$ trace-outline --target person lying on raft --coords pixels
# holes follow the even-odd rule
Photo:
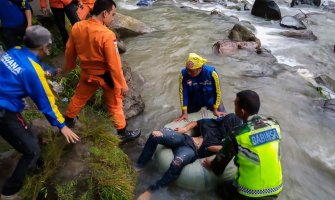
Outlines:
[[[190,53],[186,62],[186,66],[181,70],[179,77],[179,90],[180,102],[182,110],[182,113],[180,117],[176,119],[176,121],[187,120],[188,118],[188,113],[198,112],[202,107],[207,107],[207,109],[212,110],[214,115],[219,117],[225,115],[225,109],[221,97],[222,97],[219,77],[214,67],[205,64],[208,60],[194,53]]]
[[[185,127],[173,129],[168,128],[164,128],[158,131],[153,131],[150,135],[146,143],[142,152],[135,165],[135,169],[141,169],[150,161],[159,143],[173,150],[174,157],[168,169],[164,174],[161,179],[152,184],[147,190],[138,197],[138,200],[143,200],[150,199],[152,193],[159,189],[167,186],[178,178],[184,166],[193,162],[197,159],[207,157],[219,152],[222,147],[221,140],[226,137],[228,132],[234,127],[242,124],[242,120],[238,118],[235,114],[229,114],[224,117],[216,119],[201,119],[201,120],[188,123]],[[198,131],[201,135],[197,137],[193,137],[185,133],[196,127]]]

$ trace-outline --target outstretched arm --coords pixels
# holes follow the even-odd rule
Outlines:
[[[180,128],[175,128],[174,130],[177,132],[182,134],[187,132],[196,127],[197,125],[197,121],[193,121],[189,123],[184,127]]]

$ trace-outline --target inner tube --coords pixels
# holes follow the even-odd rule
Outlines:
[[[185,166],[182,171],[180,176],[175,182],[178,186],[187,189],[199,191],[207,191],[211,190],[215,188],[217,184],[227,180],[232,180],[236,171],[237,167],[233,164],[233,160],[229,163],[221,177],[216,176],[213,172],[206,169],[201,165],[204,159],[198,159],[192,163]],[[174,156],[172,150],[163,146],[164,145],[159,145],[155,153],[154,158],[155,163],[161,173],[164,173],[169,167]],[[207,110],[201,110],[196,113],[192,113],[188,115],[188,121],[172,122],[166,125],[165,124],[165,128],[170,128],[183,127],[191,121],[195,121],[206,118],[216,118],[211,111]],[[215,154],[211,157],[214,158]]]

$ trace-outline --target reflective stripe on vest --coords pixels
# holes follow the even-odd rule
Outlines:
[[[259,118],[263,124],[262,128],[257,127],[255,128],[251,122],[244,131],[241,131],[241,134],[236,136],[236,138],[238,145],[238,152],[236,156],[235,161],[238,167],[238,171],[236,175],[236,180],[238,191],[242,195],[250,197],[264,197],[278,194],[283,190],[282,181],[282,173],[279,152],[279,145],[281,137],[279,125],[274,121],[262,118]]]

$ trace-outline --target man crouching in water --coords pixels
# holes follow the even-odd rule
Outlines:
[[[145,200],[150,199],[153,192],[159,189],[167,186],[178,178],[183,168],[187,165],[195,161],[196,159],[210,156],[218,152],[222,147],[221,140],[227,136],[227,133],[231,131],[233,127],[237,126],[242,124],[242,120],[238,118],[235,114],[229,114],[224,117],[216,119],[204,119],[197,121],[191,122],[182,128],[177,128],[173,130],[172,129],[164,128],[158,131],[153,131],[150,135],[138,160],[135,166],[135,169],[141,169],[150,161],[155,151],[158,144],[161,144],[173,150],[174,157],[168,169],[164,174],[162,178],[153,184],[143,193],[138,198],[138,200]],[[184,134],[197,127],[201,135],[197,137],[192,137],[186,134]]]
[[[235,114],[243,120],[243,125],[234,128],[232,132],[222,142],[223,147],[216,156],[214,160],[206,158],[203,164],[206,168],[211,169],[216,175],[220,176],[232,158],[235,157],[235,163],[238,167],[234,181],[224,183],[220,190],[223,199],[234,200],[276,199],[283,189],[282,180],[282,175],[280,147],[281,135],[279,124],[275,120],[258,115],[260,104],[259,96],[255,91],[247,90],[237,93],[235,101]]]

